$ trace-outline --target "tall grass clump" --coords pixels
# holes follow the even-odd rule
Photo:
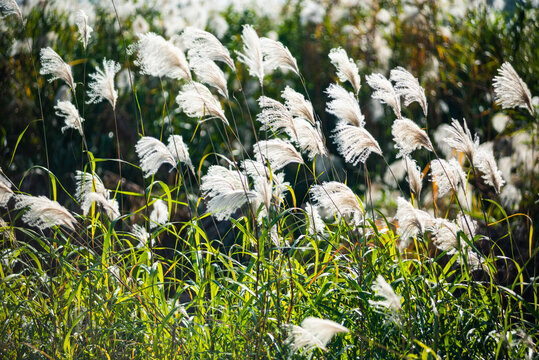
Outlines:
[[[205,1],[192,5],[158,0],[155,6],[128,0],[76,5],[77,10],[55,5],[26,5],[0,0],[4,23],[0,26],[4,73],[13,85],[5,88],[6,108],[0,176],[0,356],[7,359],[260,359],[455,359],[535,359],[539,330],[537,246],[534,228],[539,200],[536,93],[537,59],[530,55],[534,36],[529,21],[538,10],[521,3],[510,9],[491,8],[486,4],[459,8],[426,4],[413,9],[401,2],[366,5],[343,2],[278,2],[276,11],[232,2],[224,9]],[[517,21],[522,38],[511,56],[507,48]],[[462,51],[485,51],[469,59]],[[477,32],[487,39],[475,44]]]

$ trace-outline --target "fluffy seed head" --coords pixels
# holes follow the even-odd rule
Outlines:
[[[192,27],[186,27],[181,35],[181,39],[184,45],[188,50],[188,56],[190,59],[197,58],[202,58],[214,61],[220,61],[226,63],[233,71],[237,71],[229,52],[214,35],[203,30]]]
[[[212,165],[208,170],[207,174],[202,177],[200,189],[205,197],[212,197],[236,191],[247,191],[249,188],[248,178],[237,169],[231,169],[218,165]],[[262,170],[261,170],[264,175],[263,168]]]
[[[407,173],[407,178],[409,185],[411,191],[415,194],[416,198],[420,197],[422,186],[423,173],[422,173],[420,168],[417,164],[415,160],[412,159],[407,156],[404,156],[405,165]]]
[[[414,237],[425,232],[426,228],[432,225],[432,216],[424,211],[415,209],[412,204],[400,196],[397,201],[397,211],[395,218],[398,222],[397,234],[399,235],[399,245],[398,247],[400,251],[404,251],[410,244],[409,240]]]
[[[241,38],[244,44],[243,49],[243,53],[239,52],[236,52],[238,56],[238,60],[247,66],[250,75],[258,78],[261,86],[263,85],[264,71],[263,53],[258,35],[251,25],[247,24],[243,26]]]
[[[355,165],[359,163],[365,163],[365,162],[372,151],[373,152],[382,156],[382,151],[378,143],[367,130],[362,127],[348,125],[344,123],[339,123],[335,129],[333,136],[338,147],[339,153],[344,157],[346,162]]]
[[[299,75],[299,71],[296,60],[292,55],[288,49],[281,42],[273,40],[268,38],[262,37],[260,40],[260,45],[262,50],[264,66],[267,71],[272,71],[279,67],[292,70],[295,74]]]
[[[104,99],[108,100],[114,110],[115,108],[116,102],[118,95],[114,85],[114,78],[116,74],[120,69],[120,65],[113,60],[103,59],[103,70],[97,67],[95,73],[90,74],[90,79],[88,95],[89,96],[88,103],[99,103]]]
[[[328,156],[328,152],[324,143],[320,129],[313,126],[306,120],[302,118],[294,118],[294,126],[296,131],[297,137],[294,141],[302,153],[306,153],[309,159],[309,160],[313,160],[316,155],[323,155]]]
[[[140,164],[144,173],[144,177],[148,177],[154,175],[162,164],[168,163],[174,168],[176,168],[176,159],[169,150],[162,142],[155,138],[147,136],[140,138],[135,147],[135,149],[140,160]]]
[[[207,87],[197,82],[191,82],[185,85],[184,85],[176,98],[176,101],[180,107],[180,108],[187,116],[199,118],[199,122],[202,122],[212,118],[220,118],[227,126],[229,124],[219,101],[215,98]]]
[[[294,117],[299,117],[303,118],[308,121],[313,125],[315,124],[314,110],[312,104],[308,101],[306,101],[303,95],[297,92],[288,86],[286,86],[285,90],[282,92],[282,96],[285,100],[285,105]]]
[[[21,21],[22,22],[23,20],[22,13],[16,1],[17,0],[0,0],[0,12],[5,16],[13,14],[17,15],[17,16]]]
[[[329,56],[331,62],[337,70],[337,75],[340,81],[343,82],[349,81],[353,87],[356,95],[357,95],[360,89],[361,85],[361,80],[358,71],[359,71],[357,66],[354,62],[353,59],[349,58],[345,50],[339,47],[331,49]]]
[[[228,95],[227,82],[223,72],[213,61],[202,58],[193,58],[190,63],[191,68],[195,74],[199,82],[204,83],[217,89],[220,94],[224,97],[228,99]]]
[[[317,233],[321,233],[325,228],[325,224],[322,219],[320,215],[317,207],[310,204],[311,203],[305,203],[305,212],[307,217],[308,225],[308,234],[313,235]]]
[[[402,118],[395,120],[392,126],[392,132],[393,138],[396,144],[396,148],[399,149],[399,155],[408,155],[415,150],[423,147],[430,151],[434,151],[433,146],[426,132],[423,130],[416,124],[412,121],[406,118]]]
[[[11,183],[4,176],[0,175],[0,207],[5,207],[14,193],[11,189]]]
[[[109,197],[109,191],[105,187],[101,179],[97,175],[77,170],[75,175],[76,187],[75,193],[75,197],[79,202],[83,201],[86,194],[93,192],[100,194],[107,198]]]
[[[495,189],[496,193],[500,193],[501,188],[505,182],[502,177],[502,173],[498,168],[492,150],[488,150],[484,148],[479,148],[475,153],[473,165],[483,174],[482,177],[485,183],[486,184],[491,186]]]
[[[431,181],[436,183],[438,190],[438,197],[441,197],[453,190],[456,194],[459,183],[464,186],[466,182],[466,175],[457,159],[452,159],[448,161],[442,159],[436,159],[431,161]]]
[[[306,353],[316,348],[326,351],[326,345],[336,333],[346,333],[350,332],[347,328],[331,320],[315,318],[316,317],[308,317],[303,320],[300,326],[288,324],[288,337],[286,341],[292,348],[294,352],[302,348]]]
[[[83,135],[82,122],[84,122],[84,119],[80,117],[79,113],[75,106],[71,102],[67,101],[59,101],[54,108],[56,111],[56,116],[65,118],[65,125],[61,129],[62,133],[67,129],[71,128],[77,130],[81,136]]]
[[[373,290],[376,294],[385,299],[377,301],[369,300],[369,305],[379,308],[386,308],[396,312],[401,309],[401,302],[402,296],[396,294],[390,284],[389,285],[382,275],[378,275],[372,287]]]
[[[332,114],[338,118],[340,122],[350,124],[359,127],[363,127],[365,123],[364,121],[364,117],[361,112],[359,105],[352,93],[345,90],[342,86],[335,84],[331,84],[326,90],[326,92],[332,100],[327,104],[326,111],[331,114]]]
[[[477,135],[473,138],[465,120],[463,120],[464,127],[460,125],[460,124],[457,120],[453,119],[452,122],[451,127],[447,128],[448,135],[445,139],[445,143],[451,148],[456,151],[465,154],[472,163],[474,162],[474,155],[478,149],[479,145],[479,139]]]
[[[312,199],[315,205],[331,213],[338,218],[348,215],[356,217],[363,215],[363,205],[357,197],[349,187],[342,183],[341,182],[330,182],[326,182],[321,185],[314,185],[310,191]]]
[[[71,68],[68,64],[64,62],[60,56],[59,56],[52,48],[49,47],[41,49],[40,56],[41,65],[40,74],[43,75],[53,75],[49,80],[49,83],[57,79],[61,79],[66,82],[69,87],[74,91],[76,86],[72,75]]]
[[[394,88],[397,95],[404,97],[404,105],[407,106],[414,102],[418,102],[422,108],[425,116],[427,116],[427,102],[424,89],[420,86],[418,81],[415,77],[402,67],[398,67],[390,71],[390,79],[395,82]]]
[[[187,146],[183,141],[182,136],[178,135],[170,135],[168,139],[168,143],[167,148],[170,153],[174,159],[176,163],[181,162],[188,166],[194,174],[194,168],[192,164]]]
[[[292,138],[296,140],[297,135],[292,114],[283,104],[278,101],[262,95],[258,100],[258,104],[262,108],[262,112],[258,114],[256,118],[262,125],[260,129],[261,131],[270,130],[278,134],[285,132]]]
[[[291,143],[278,139],[273,139],[269,140],[262,140],[253,145],[253,150],[257,161],[266,162],[267,160],[272,171],[276,171],[291,163],[303,163],[303,159]]]
[[[495,76],[493,84],[495,95],[495,102],[505,108],[525,107],[533,115],[534,111],[531,94],[527,84],[522,80],[509,62],[504,62],[498,72],[498,76]]]
[[[141,73],[156,77],[167,77],[178,80],[182,79],[191,80],[191,76],[188,63],[182,50],[176,46],[170,41],[165,40],[162,36],[150,32],[145,34],[138,34],[139,40],[130,48],[130,52],[138,53],[134,64],[141,68]]]
[[[94,192],[90,192],[83,195],[83,200],[80,205],[84,215],[86,216],[91,208],[92,204],[95,203],[103,209],[108,217],[112,220],[117,219],[121,215],[119,211],[118,203],[115,199],[111,199],[101,193]]]
[[[88,24],[88,17],[84,11],[83,10],[79,10],[76,14],[75,21],[78,28],[79,35],[79,39],[82,43],[84,48],[86,49],[93,30]]]
[[[153,209],[150,215],[150,228],[154,228],[167,222],[169,218],[169,212],[167,204],[163,200],[159,199],[153,203]]]
[[[390,106],[394,111],[398,118],[402,117],[401,116],[400,102],[399,95],[395,91],[390,81],[381,74],[375,73],[376,74],[367,75],[366,80],[369,86],[376,91],[372,94],[372,99],[377,99],[386,104]]]
[[[74,231],[75,229],[73,224],[77,222],[68,210],[55,201],[50,200],[44,196],[39,196],[37,197],[25,195],[15,195],[16,200],[15,209],[18,210],[28,207],[28,209],[22,217],[22,220],[30,226],[36,227],[42,230],[55,226],[65,226]]]

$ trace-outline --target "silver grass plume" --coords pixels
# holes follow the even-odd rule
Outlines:
[[[491,186],[495,189],[496,193],[500,193],[501,187],[504,185],[505,181],[503,180],[501,171],[498,169],[497,164],[492,151],[484,148],[480,148],[476,151],[473,162],[474,167],[480,171],[483,174],[482,177],[485,183],[486,184]]]
[[[82,122],[84,122],[84,119],[80,117],[79,113],[75,106],[71,102],[67,101],[59,101],[55,107],[54,105],[54,109],[57,110],[55,114],[59,117],[63,117],[65,120],[65,126],[61,127],[62,134],[66,130],[70,128],[77,130],[82,137],[83,133]]]
[[[412,102],[418,102],[422,108],[424,115],[427,116],[427,102],[424,89],[420,85],[417,78],[416,78],[405,69],[401,67],[398,67],[390,71],[390,79],[395,82],[394,88],[397,95],[403,97],[405,106],[409,106]]]
[[[350,332],[347,328],[331,320],[323,319],[312,317],[308,317],[303,320],[300,326],[289,324],[288,326],[288,337],[286,341],[292,348],[294,352],[302,348],[307,353],[315,348],[319,348],[324,351],[327,351],[326,346],[333,336],[338,333],[346,333]]]
[[[241,173],[238,169],[231,169],[218,165],[213,165],[209,167],[207,174],[202,177],[200,188],[205,197],[214,197],[223,194],[238,190],[247,191],[249,188],[249,183],[247,177]]]
[[[74,231],[75,229],[73,224],[76,223],[76,220],[67,209],[62,206],[57,202],[49,199],[44,196],[40,196],[36,197],[27,195],[15,195],[16,200],[15,209],[18,210],[28,207],[28,210],[22,215],[22,220],[30,226],[36,227],[42,230],[55,226],[65,226]]]
[[[451,127],[447,128],[448,135],[445,139],[445,143],[451,148],[466,155],[473,165],[474,159],[474,155],[477,151],[479,147],[479,139],[477,135],[473,138],[465,120],[463,120],[464,128],[456,119],[452,119]]]
[[[57,79],[60,79],[66,82],[69,87],[74,91],[76,86],[72,74],[71,67],[66,63],[63,60],[52,48],[49,47],[41,49],[40,54],[41,67],[40,72],[41,75],[53,75],[49,80],[49,83]]]
[[[190,67],[196,75],[198,81],[204,83],[217,89],[220,94],[228,100],[228,95],[227,82],[225,76],[223,72],[213,61],[203,58],[192,58],[190,62]]]
[[[144,177],[148,177],[154,175],[162,164],[168,163],[174,168],[176,168],[176,160],[165,144],[155,138],[147,136],[145,136],[138,140],[135,149],[140,160],[141,167],[144,173]]]
[[[185,85],[184,85],[176,98],[176,101],[180,107],[180,108],[187,116],[199,118],[199,122],[202,122],[212,118],[220,118],[226,125],[230,125],[219,102],[213,95],[207,87],[197,82],[191,82]]]
[[[130,47],[130,52],[137,52],[135,64],[141,68],[141,73],[156,77],[167,77],[178,80],[182,79],[191,80],[191,76],[188,63],[182,50],[176,46],[170,41],[166,40],[161,36],[151,32],[144,34],[138,34],[139,41]]]
[[[167,204],[162,199],[157,199],[153,204],[153,209],[150,215],[150,228],[154,228],[167,222],[169,218],[169,212]]]
[[[325,182],[321,185],[315,185],[310,189],[311,197],[315,205],[333,214],[335,217],[340,218],[343,216],[350,215],[354,217],[354,218],[361,217],[363,213],[363,206],[361,202],[349,187],[344,184],[339,182],[332,181],[330,182]]]
[[[278,101],[262,95],[258,100],[258,103],[262,110],[257,116],[256,118],[262,125],[260,129],[261,131],[270,130],[278,134],[285,132],[293,139],[297,139],[297,133],[296,131],[293,117],[289,110],[283,104]]]
[[[477,234],[478,228],[477,221],[473,220],[470,216],[459,213],[457,217],[456,222],[460,230],[462,230],[469,240],[473,240],[473,239]]]
[[[433,243],[436,247],[442,251],[446,251],[450,254],[454,253],[458,248],[458,241],[457,236],[460,229],[458,225],[450,221],[440,218],[434,219],[434,225],[432,231],[435,238]]]
[[[514,210],[518,210],[519,205],[522,200],[522,194],[520,190],[515,185],[508,183],[503,189],[500,195],[502,205],[506,209]]]
[[[94,192],[102,195],[106,198],[110,197],[109,196],[109,191],[105,187],[101,179],[97,175],[77,170],[75,176],[76,185],[75,194],[75,198],[80,202],[84,201],[84,196],[89,193]]]
[[[343,82],[349,81],[354,89],[356,96],[360,90],[361,84],[361,80],[358,72],[359,72],[357,65],[354,63],[353,59],[349,58],[345,50],[339,47],[331,49],[329,55],[330,60],[337,70],[337,75],[340,81]]]
[[[285,105],[294,117],[298,117],[303,118],[308,121],[313,125],[316,123],[314,115],[314,111],[311,102],[305,100],[303,95],[297,92],[287,85],[285,89],[282,93],[282,96],[285,100]]]
[[[232,214],[249,201],[254,201],[258,199],[258,195],[255,191],[235,190],[224,193],[224,192],[210,199],[207,204],[207,209],[206,213],[209,213],[219,221],[226,220],[230,218]]]
[[[279,67],[292,70],[295,74],[299,75],[299,71],[296,60],[292,55],[288,49],[281,42],[273,40],[268,38],[262,37],[260,40],[260,45],[262,50],[263,58],[263,63],[266,70],[272,71]]]
[[[395,218],[398,222],[397,234],[399,235],[399,243],[398,247],[401,252],[409,246],[411,238],[415,237],[419,234],[423,234],[427,228],[431,226],[433,219],[431,215],[424,211],[415,209],[412,204],[400,196],[397,200],[397,210]]]
[[[22,22],[23,20],[22,13],[16,1],[17,0],[0,0],[0,10],[4,15],[5,16],[13,14],[17,15],[17,16],[21,21]]]
[[[267,161],[272,171],[276,171],[291,163],[298,163],[303,164],[304,162],[301,156],[292,144],[281,139],[272,139],[270,140],[262,140],[254,144],[253,147],[254,155],[258,161],[266,162]]]
[[[308,234],[313,235],[322,232],[325,228],[325,224],[322,219],[320,215],[317,207],[307,202],[305,205],[305,212],[307,216],[308,224]]]
[[[396,294],[390,284],[384,279],[382,275],[378,275],[373,284],[372,289],[376,294],[378,296],[383,298],[383,300],[373,301],[375,300],[369,300],[369,305],[379,308],[386,308],[396,312],[401,309],[401,302],[402,296]]]
[[[403,156],[407,173],[407,178],[409,185],[410,189],[414,194],[419,199],[422,188],[422,180],[424,176],[420,168],[417,164],[416,161],[407,156]]]
[[[188,166],[190,170],[194,173],[194,168],[190,158],[188,149],[187,145],[183,141],[182,136],[178,135],[170,135],[168,139],[167,149],[173,157],[176,163],[180,162]]]
[[[197,58],[203,58],[215,61],[225,62],[233,71],[237,71],[229,52],[214,35],[203,30],[192,27],[186,27],[181,35],[181,39],[184,45],[188,50],[188,56],[190,59]]]
[[[297,136],[294,141],[302,153],[306,153],[309,159],[309,160],[313,160],[316,155],[321,155],[328,156],[328,152],[324,143],[320,129],[314,127],[307,120],[298,117],[294,119],[294,127],[296,131]]]
[[[433,146],[426,132],[423,130],[415,123],[409,119],[405,118],[400,118],[395,120],[392,126],[392,131],[393,139],[396,144],[396,148],[399,149],[399,155],[408,155],[415,150],[423,147],[430,151],[434,151]]]
[[[332,114],[338,118],[340,122],[350,124],[359,127],[363,127],[365,123],[363,114],[362,114],[358,103],[353,94],[345,90],[342,86],[335,84],[331,84],[325,91],[332,100],[327,104],[326,111],[331,114]]]
[[[265,176],[270,179],[272,176],[271,172],[269,168],[267,168],[266,164],[260,161],[249,159],[245,159],[241,165],[247,175],[249,175],[252,179],[256,179],[258,177]]]
[[[90,74],[91,81],[89,84],[89,89],[88,94],[89,98],[87,103],[98,103],[105,99],[109,101],[113,109],[115,109],[116,102],[118,95],[114,85],[114,78],[116,74],[120,69],[120,65],[113,60],[103,59],[103,69],[97,67],[95,73]]]
[[[121,214],[120,214],[119,210],[118,203],[115,199],[111,199],[101,193],[94,192],[90,192],[83,195],[83,200],[80,205],[84,215],[86,216],[91,208],[92,204],[95,203],[101,207],[105,212],[108,218],[112,220],[119,218]]]
[[[395,91],[390,81],[381,74],[375,73],[376,74],[367,75],[366,80],[369,86],[376,91],[372,94],[372,99],[377,99],[391,107],[399,119],[401,116],[401,112],[399,95]]]
[[[431,181],[436,183],[438,190],[438,197],[441,197],[448,193],[452,190],[456,193],[459,184],[465,185],[466,181],[466,175],[457,159],[450,159],[449,161],[442,159],[435,159],[431,161]]]
[[[359,163],[365,163],[369,155],[373,152],[382,156],[382,151],[378,143],[367,130],[362,127],[358,127],[341,123],[335,128],[333,136],[338,147],[339,153],[344,157],[346,162],[355,165]]]
[[[12,190],[11,189],[11,184],[8,179],[7,179],[2,175],[0,175],[0,207],[5,207],[9,201],[10,199],[14,194]]]
[[[243,47],[243,53],[239,52],[236,52],[238,56],[238,60],[246,65],[250,75],[258,78],[261,86],[263,85],[264,71],[263,53],[258,35],[251,25],[247,24],[243,26],[241,38],[244,44]]]
[[[495,95],[495,99],[496,103],[501,105],[503,109],[507,108],[524,107],[533,115],[534,111],[531,94],[527,84],[522,80],[509,62],[504,62],[498,72],[498,76],[495,76],[493,84]]]
[[[78,29],[79,35],[79,41],[81,41],[83,45],[84,49],[86,49],[93,30],[88,24],[88,17],[84,11],[83,10],[79,10],[76,14],[75,21]]]

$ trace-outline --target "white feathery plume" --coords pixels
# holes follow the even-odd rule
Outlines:
[[[243,53],[239,52],[236,52],[238,56],[238,60],[247,66],[250,75],[258,78],[261,86],[263,85],[264,71],[263,53],[258,35],[251,25],[247,24],[243,26],[241,38],[244,44],[243,49]]]
[[[103,59],[103,70],[97,67],[95,73],[90,74],[91,81],[89,84],[89,89],[88,94],[89,98],[87,103],[99,103],[104,99],[108,100],[114,110],[115,108],[116,102],[118,95],[114,85],[114,78],[116,74],[120,69],[120,65],[113,60]]]
[[[63,60],[51,47],[41,48],[40,55],[41,66],[40,73],[42,75],[53,75],[49,80],[49,83],[57,79],[61,79],[65,81],[70,88],[74,91],[76,86],[72,74],[71,67],[66,63]]]
[[[242,162],[242,167],[249,176],[253,179],[263,176],[265,176],[269,179],[275,174],[271,174],[270,169],[267,168],[266,164],[261,161],[254,160],[250,159],[247,159]]]
[[[433,243],[436,247],[442,251],[446,251],[451,255],[458,247],[458,239],[457,241],[458,231],[460,230],[458,225],[452,222],[442,218],[438,218],[434,220],[434,225],[432,231],[435,238]]]
[[[170,135],[168,139],[168,143],[167,148],[170,153],[173,157],[176,163],[180,162],[186,164],[194,174],[194,168],[191,161],[188,150],[187,145],[183,141],[182,136],[178,135]]]
[[[495,99],[496,103],[502,105],[502,108],[526,107],[533,116],[534,111],[531,94],[527,84],[522,80],[509,62],[504,62],[498,72],[499,75],[494,77],[493,85],[495,94]]]
[[[117,219],[121,215],[119,211],[118,202],[114,199],[110,199],[101,193],[93,192],[89,192],[83,195],[83,200],[80,205],[84,215],[86,216],[91,208],[92,204],[95,203],[103,208],[108,218],[112,220]]]
[[[262,37],[260,40],[260,46],[262,50],[263,57],[263,61],[265,69],[272,71],[279,67],[289,69],[298,75],[299,75],[299,71],[296,60],[292,55],[288,49],[281,42],[273,40],[268,38]]]
[[[443,154],[447,158],[453,157],[454,153],[453,149],[447,144],[446,139],[451,136],[451,126],[447,124],[441,124],[433,133],[433,138],[439,149]]]
[[[300,326],[289,324],[288,327],[288,337],[286,341],[292,348],[294,352],[302,348],[306,353],[317,347],[324,351],[327,351],[326,346],[333,336],[338,333],[348,333],[349,329],[331,320],[323,319],[312,317],[308,317],[303,320]]]
[[[107,198],[109,197],[109,191],[105,187],[101,179],[97,175],[77,170],[75,176],[76,186],[75,193],[75,197],[79,202],[83,201],[86,194],[93,192],[100,194]]]
[[[226,63],[233,71],[237,71],[229,52],[214,35],[203,30],[192,27],[186,27],[181,35],[181,39],[184,45],[188,50],[188,57],[192,59],[197,57]]]
[[[203,58],[193,58],[190,62],[190,67],[193,71],[197,77],[198,81],[204,83],[217,89],[220,94],[228,100],[228,95],[227,82],[223,72],[213,61]]]
[[[432,226],[433,217],[425,211],[415,209],[412,204],[400,196],[397,201],[397,210],[395,218],[398,222],[397,234],[399,235],[399,245],[398,247],[400,251],[404,251],[410,244],[409,240],[413,237],[415,237],[419,234],[423,234],[428,227]]]
[[[131,233],[139,242],[139,244],[135,247],[137,248],[141,248],[145,247],[149,240],[150,240],[151,236],[146,230],[144,227],[137,224],[134,224],[132,228]]]
[[[313,127],[308,121],[303,118],[296,117],[298,118],[294,118],[294,126],[296,131],[297,137],[294,141],[302,153],[307,153],[309,160],[313,160],[316,155],[323,155],[328,156],[328,152],[324,143],[320,129]]]
[[[404,105],[407,106],[414,102],[418,102],[422,108],[425,116],[427,116],[427,102],[424,89],[420,85],[417,78],[416,78],[410,73],[405,69],[401,67],[398,67],[390,71],[390,79],[395,82],[394,89],[397,95],[402,96],[404,100]]]
[[[465,186],[466,180],[466,175],[457,159],[452,159],[448,161],[443,159],[435,159],[431,161],[431,181],[436,183],[438,190],[438,198],[443,196],[452,190],[456,193],[459,183]]]
[[[339,153],[344,157],[346,162],[356,165],[360,162],[364,164],[371,152],[373,152],[382,156],[382,151],[378,143],[367,130],[362,127],[348,125],[344,123],[339,123],[335,129],[333,136],[338,147]]]
[[[383,179],[384,183],[391,186],[395,188],[398,186],[398,182],[402,180],[405,176],[407,172],[405,160],[401,158],[397,160],[390,164],[385,173]]]
[[[135,149],[140,160],[141,167],[144,173],[144,177],[148,177],[154,175],[162,164],[166,163],[170,164],[174,168],[176,168],[176,160],[165,144],[155,138],[147,136],[145,136],[138,140]]]
[[[197,82],[191,82],[185,85],[184,85],[176,98],[176,101],[182,110],[187,116],[199,118],[199,122],[202,122],[212,118],[220,118],[226,125],[230,125],[225,115],[220,103],[213,95],[207,87]]]
[[[286,86],[281,95],[285,100],[285,105],[293,116],[303,118],[308,121],[313,125],[316,123],[314,115],[314,111],[311,102],[305,100],[303,95],[297,92],[290,87]]]
[[[229,169],[219,165],[213,165],[209,167],[207,174],[202,177],[200,188],[205,197],[212,197],[240,190],[245,192],[249,190],[248,178],[237,169]]]
[[[423,130],[415,123],[409,119],[405,118],[400,118],[395,120],[392,126],[392,132],[393,138],[396,144],[396,148],[399,149],[399,156],[408,155],[415,150],[423,147],[430,151],[434,151],[433,146],[426,132]]]
[[[93,30],[88,24],[88,17],[84,11],[83,10],[79,10],[76,14],[75,21],[78,28],[79,35],[79,39],[82,43],[84,48],[86,49]]]
[[[401,302],[402,296],[396,294],[390,284],[389,285],[382,275],[378,275],[372,287],[373,291],[379,296],[385,299],[376,301],[372,300],[368,300],[370,305],[378,308],[386,308],[396,312],[401,309]]]
[[[407,178],[409,185],[410,189],[414,194],[419,199],[422,188],[422,180],[424,176],[420,168],[417,164],[416,161],[407,156],[404,156],[404,159],[407,172]]]
[[[331,213],[338,218],[346,215],[350,215],[356,217],[363,214],[363,206],[361,202],[349,187],[344,184],[339,182],[332,181],[330,182],[325,182],[321,185],[315,185],[310,189],[311,197],[315,205]]]
[[[65,226],[74,231],[75,229],[73,224],[76,223],[76,220],[67,209],[62,206],[57,202],[51,200],[44,196],[40,196],[36,197],[27,195],[15,195],[16,200],[15,209],[18,210],[28,207],[28,210],[22,215],[22,220],[30,226],[36,227],[42,230],[55,226]]]
[[[483,174],[482,177],[485,183],[486,184],[491,186],[495,189],[496,193],[500,193],[501,188],[506,182],[503,180],[501,171],[498,169],[497,164],[492,151],[484,148],[479,148],[476,152],[473,161],[473,166],[477,169]]]
[[[296,139],[297,135],[295,128],[293,116],[287,108],[283,104],[278,101],[262,95],[258,100],[258,104],[262,108],[262,112],[258,114],[256,118],[262,125],[260,131],[271,130],[278,134],[282,133],[284,130],[291,138]]]
[[[372,94],[372,99],[378,99],[382,102],[390,106],[394,111],[398,118],[402,117],[401,116],[401,112],[399,95],[395,91],[390,81],[381,74],[375,73],[376,74],[367,75],[366,80],[369,86],[376,91]]]
[[[354,63],[353,59],[349,58],[345,50],[339,47],[331,49],[329,55],[330,60],[337,70],[337,75],[340,81],[343,82],[349,81],[353,87],[357,96],[361,86],[361,80],[358,72],[359,72],[357,65]]]
[[[170,41],[165,40],[162,36],[151,32],[138,35],[139,41],[129,48],[129,52],[137,52],[137,57],[134,63],[141,68],[141,73],[156,77],[167,77],[178,80],[182,79],[191,80],[191,76],[188,63],[182,50],[176,46]]]
[[[23,20],[22,13],[16,1],[17,0],[0,0],[0,12],[4,14],[4,16],[11,15],[9,14],[14,14],[18,16],[22,23]]]
[[[169,218],[169,210],[167,204],[162,199],[157,199],[153,204],[153,209],[150,215],[150,228],[154,228],[167,222]]]
[[[460,230],[462,230],[469,240],[473,240],[473,239],[477,233],[477,226],[478,228],[477,222],[467,215],[464,215],[460,212],[457,216],[456,222]]]
[[[67,101],[58,101],[57,105],[53,107],[56,111],[56,116],[65,118],[65,125],[61,129],[62,133],[67,129],[71,128],[77,130],[82,137],[83,133],[82,122],[84,122],[84,119],[80,117],[79,113],[75,106],[71,102]]]
[[[305,211],[307,216],[308,224],[308,234],[313,235],[322,232],[325,228],[325,224],[322,219],[318,211],[318,207],[314,206],[309,203],[305,203]]]
[[[354,96],[353,93],[347,91],[341,86],[337,84],[331,84],[325,91],[333,101],[327,103],[326,111],[331,114],[332,114],[338,118],[340,122],[350,124],[359,127],[363,127],[365,123],[364,118],[361,112],[359,105]]]
[[[269,162],[270,168],[274,171],[279,170],[288,164],[293,163],[298,163],[303,164],[304,162],[301,156],[292,144],[281,139],[273,139],[269,140],[262,140],[254,144],[253,147],[254,155],[258,161]]]
[[[215,217],[219,221],[229,219],[233,213],[249,201],[258,200],[258,194],[252,191],[238,190],[227,192],[210,199],[207,204],[207,209],[206,213],[208,213]]]
[[[520,203],[522,199],[522,194],[520,190],[515,185],[508,183],[503,189],[500,195],[502,204],[505,209],[513,209],[517,210]]]
[[[461,126],[459,122],[455,119],[453,119],[451,125],[448,129],[448,135],[445,139],[445,143],[451,148],[466,155],[473,164],[474,160],[474,155],[478,149],[479,145],[479,139],[477,135],[473,138],[465,120],[463,120],[464,127]]]
[[[4,176],[0,175],[0,207],[5,207],[14,193],[11,189],[11,184],[8,179],[7,180]]]

